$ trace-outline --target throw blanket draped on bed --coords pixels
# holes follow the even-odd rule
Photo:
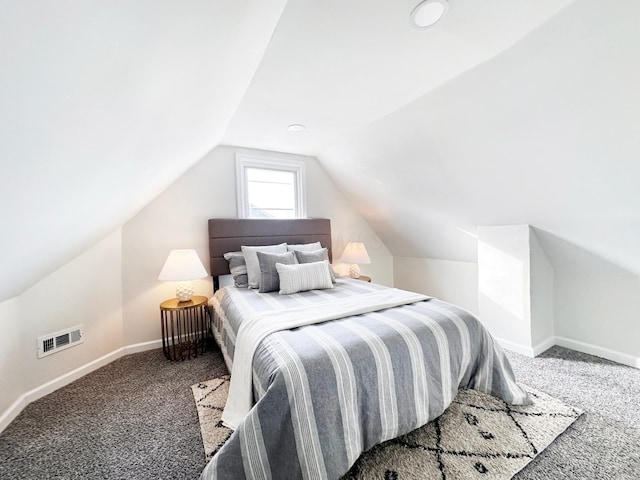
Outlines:
[[[509,363],[501,349],[475,317],[460,308],[434,299],[409,304],[273,333],[263,337],[253,355],[253,387],[256,403],[202,473],[202,479],[277,479],[284,478],[337,479],[348,471],[360,454],[374,445],[406,433],[439,416],[449,405],[460,387],[467,387],[497,396],[513,404],[529,403],[527,395],[516,383]],[[310,297],[299,296],[302,303],[314,303],[314,295],[337,298],[342,293],[337,286],[332,293],[309,293]],[[350,295],[349,289],[378,289],[382,295],[383,287],[346,282],[344,296]],[[262,296],[257,301],[275,304],[283,300]],[[241,346],[237,343],[233,363],[238,363]],[[241,305],[234,310],[247,312],[253,309]],[[225,323],[240,325],[237,320],[224,318]],[[231,328],[228,336],[233,339],[238,329]],[[250,292],[242,292],[242,296],[257,295]],[[217,296],[225,303],[224,292]]]

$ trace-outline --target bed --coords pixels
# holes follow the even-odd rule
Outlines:
[[[218,276],[229,273],[229,265],[223,254],[239,250],[241,245],[299,244],[317,242],[331,249],[330,221],[326,219],[282,220],[209,219],[210,265],[216,291],[210,302],[213,333],[231,373],[231,389],[222,420],[235,431],[204,469],[201,479],[285,478],[338,479],[348,471],[362,452],[377,444],[409,432],[442,414],[461,387],[472,388],[518,405],[530,402],[525,391],[518,386],[506,356],[480,322],[467,311],[437,299],[348,278],[336,278],[335,287],[286,295],[230,286],[219,289]]]

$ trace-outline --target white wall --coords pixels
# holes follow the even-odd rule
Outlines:
[[[478,296],[479,318],[492,334],[502,340],[524,347],[531,347],[530,283],[529,242],[529,227],[525,225],[511,225],[509,226],[498,226],[478,227]]]
[[[194,248],[208,269],[208,243],[207,220],[213,217],[236,217],[235,152],[242,152],[260,155],[260,151],[224,146],[213,150],[123,226],[123,307],[125,344],[154,340],[160,337],[159,312],[158,305],[164,300],[175,296],[175,285],[156,280],[159,272],[170,250],[177,248]],[[307,192],[307,216],[331,218],[332,224],[334,258],[337,259],[348,241],[364,241],[373,263],[361,267],[363,274],[372,276],[375,282],[393,285],[393,259],[386,248],[364,220],[350,206],[318,163],[315,158],[262,152],[270,156],[300,159],[306,162]],[[212,288],[210,278],[194,283],[197,294],[211,296]]]
[[[602,356],[627,364],[635,365],[640,368],[640,283],[638,277],[631,275],[621,275],[617,276],[594,273],[560,271],[556,270],[554,291],[555,303],[555,331],[561,345]]]
[[[427,294],[459,305],[477,315],[480,308],[482,321],[505,346],[529,355],[536,355],[556,344],[640,368],[640,278],[598,258],[591,258],[587,252],[577,251],[573,245],[563,244],[542,231],[524,226],[516,226],[514,231],[511,227],[479,227],[480,240],[479,251],[490,250],[490,255],[479,261],[489,272],[478,272],[478,264],[411,257],[394,257],[394,280],[397,287]],[[488,240],[486,228],[491,232],[505,233],[505,228],[514,234],[509,240],[516,243],[526,241],[528,232],[528,247],[501,244],[497,249],[495,238]],[[577,263],[571,256],[578,256],[581,264],[589,265],[588,269],[572,269]],[[530,297],[530,313],[525,312],[527,293]],[[527,261],[530,269],[528,288],[525,276]],[[495,271],[502,265],[507,271],[499,275]],[[539,236],[545,237],[546,248],[542,246]],[[474,295],[479,297],[480,307],[473,300]],[[521,309],[514,308],[520,303]]]
[[[554,284],[555,280],[554,271],[552,266],[533,229],[530,228],[529,244],[530,250],[529,256],[530,264],[531,329],[533,349],[537,355],[553,344],[555,332],[554,295]]]
[[[507,226],[478,226],[478,288],[479,318],[492,334],[499,339],[504,346],[529,356],[535,356],[554,344],[554,311],[553,296],[554,274],[552,267],[533,230],[527,225],[511,225]]]
[[[117,349],[122,347],[121,278],[121,231],[117,230],[93,247],[36,284],[20,295],[21,350],[20,361],[24,367],[23,388],[28,391]],[[37,337],[79,324],[84,324],[84,343],[72,347],[41,359],[37,359],[36,342]]]
[[[399,288],[425,294],[459,306],[476,315],[478,314],[478,270],[477,263],[452,261],[411,257],[394,257],[394,285]]]
[[[122,323],[122,281],[121,230],[118,229],[93,247],[38,282],[19,296],[0,304],[0,324],[3,334],[0,338],[0,431],[15,417],[26,404],[62,386],[116,358],[111,354],[121,352],[123,344]],[[37,359],[37,337],[80,324],[84,325],[84,342],[42,358]]]
[[[23,365],[21,361],[21,352],[23,348],[21,343],[20,332],[21,323],[19,298],[15,297],[0,303],[0,328],[2,332],[0,336],[0,376],[2,387],[0,390],[0,415],[12,405],[24,391],[23,381],[24,371]]]

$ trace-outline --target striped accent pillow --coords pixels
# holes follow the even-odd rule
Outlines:
[[[244,288],[248,288],[248,282],[247,267],[245,261],[244,254],[241,252],[229,252],[224,254],[224,258],[229,262],[229,268],[236,287]]]
[[[286,295],[314,289],[326,289],[333,288],[333,284],[329,272],[329,261],[324,261],[304,264],[290,265],[276,264],[276,268],[278,272],[280,281],[280,289],[279,294]]]

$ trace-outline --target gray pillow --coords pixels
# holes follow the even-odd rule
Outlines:
[[[326,260],[329,263],[328,248],[322,248],[317,250],[311,251],[304,251],[296,250],[295,253],[298,263],[302,264],[318,262]],[[329,272],[331,277],[332,283],[336,283],[335,275],[333,270],[330,264],[328,264]]]
[[[241,246],[241,249],[245,257],[245,261],[247,266],[248,282],[250,288],[259,288],[260,278],[260,270],[256,252],[260,251],[270,253],[287,253],[287,243],[281,243],[283,244],[264,246]]]
[[[224,254],[224,258],[229,262],[229,268],[236,287],[244,288],[248,288],[248,280],[247,269],[243,252],[229,252]]]
[[[290,252],[279,254],[261,252],[257,252],[257,256],[261,273],[260,280],[259,292],[264,293],[279,290],[280,286],[279,275],[275,264],[293,265],[298,263],[294,252]]]

